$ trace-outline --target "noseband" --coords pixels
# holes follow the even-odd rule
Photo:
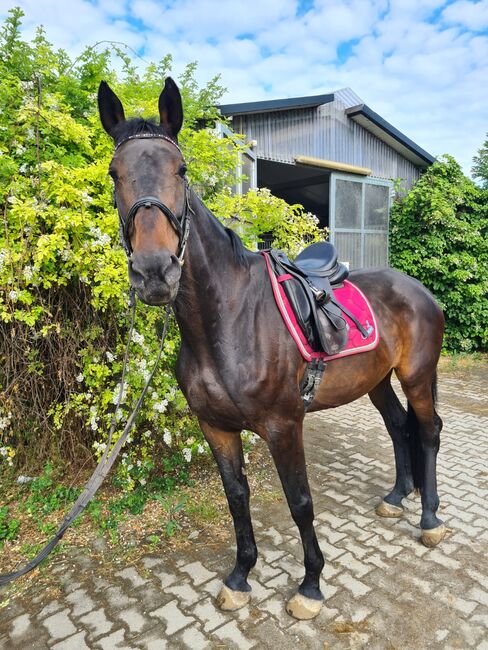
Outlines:
[[[189,214],[193,213],[189,201],[189,187],[186,177],[184,180],[184,205],[183,212],[179,220],[171,209],[162,202],[156,196],[144,196],[134,202],[128,211],[124,220],[119,212],[119,231],[121,243],[128,257],[131,257],[133,251],[130,240],[129,231],[132,224],[139,209],[143,207],[147,209],[153,206],[158,208],[166,217],[178,235],[179,240],[178,261],[182,264],[190,227],[190,221]],[[183,155],[179,146],[167,136],[161,134],[145,133],[141,133],[124,138],[115,146],[115,152],[123,144],[130,140],[155,138],[165,140],[177,148],[179,152]],[[114,188],[114,206],[117,207],[116,197]]]

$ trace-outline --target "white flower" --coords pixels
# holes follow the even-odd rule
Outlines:
[[[139,481],[142,486],[146,485],[146,479],[142,478]]]
[[[26,265],[23,270],[23,274],[26,280],[30,281],[32,279],[33,275],[33,267],[29,265]]]
[[[11,290],[8,295],[11,301],[12,300],[14,303],[18,298],[18,292],[14,290]]]
[[[112,402],[115,406],[118,403],[120,390],[121,390],[121,386],[120,381],[115,387],[113,393],[112,398]],[[120,401],[122,404],[125,400],[127,391],[127,386],[124,386],[124,389],[121,396]]]
[[[191,449],[185,447],[182,451],[182,453],[185,459],[188,463],[191,461],[192,453]]]
[[[79,383],[83,382],[84,378],[84,377],[83,373],[79,373],[76,377],[76,381]]]
[[[166,399],[161,400],[163,401],[158,402],[153,405],[153,410],[158,412],[163,414],[166,410],[168,404],[168,400]]]
[[[246,453],[244,455],[244,463],[247,465],[249,462],[249,455],[250,454]]]
[[[142,345],[144,342],[144,336],[136,331],[135,329],[132,336],[132,340],[137,344]]]
[[[19,171],[21,174],[25,174],[26,173],[28,169],[28,165],[25,163],[24,163],[19,167]]]
[[[197,451],[200,455],[201,454],[205,453],[205,449],[203,445],[199,443],[197,447]]]
[[[172,440],[172,436],[170,432],[170,431],[165,428],[164,430],[163,439],[164,443],[169,446],[171,446]]]
[[[146,438],[150,438],[152,434],[151,430],[147,430],[141,435]]]
[[[106,357],[109,362],[111,363],[113,362],[115,358],[113,354],[109,351],[106,352]]]

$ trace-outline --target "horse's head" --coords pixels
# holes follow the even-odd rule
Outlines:
[[[105,82],[101,82],[98,93],[99,114],[104,129],[114,139],[115,149],[109,170],[115,185],[115,197],[120,220],[122,236],[129,259],[129,278],[140,299],[148,304],[157,305],[167,304],[175,299],[181,274],[181,253],[187,233],[185,226],[188,217],[187,188],[185,176],[186,169],[183,157],[177,143],[177,136],[183,122],[183,113],[180,93],[174,81],[168,77],[159,99],[160,125],[137,118],[126,121],[122,104],[116,95]]]

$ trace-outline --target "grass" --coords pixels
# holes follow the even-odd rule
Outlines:
[[[112,571],[115,565],[133,563],[149,552],[165,553],[175,548],[190,547],[196,543],[212,544],[229,543],[233,538],[233,526],[219,474],[213,460],[202,458],[191,470],[187,480],[169,489],[154,489],[150,494],[125,493],[108,478],[83,515],[79,517],[47,560],[35,571],[9,587],[4,594],[4,602],[24,592],[33,585],[54,585],[55,579],[50,572],[56,557],[75,551],[85,552],[97,557],[101,572]],[[89,474],[80,477],[79,484],[72,486],[60,467],[48,464],[40,475],[28,484],[18,485],[13,474],[1,478],[0,485],[4,505],[0,510],[0,573],[11,571],[13,567],[20,566],[35,555],[58,527],[64,516],[79,493]],[[253,501],[266,502],[279,500],[279,494],[269,483],[271,461],[264,445],[257,444],[250,455],[249,477]]]

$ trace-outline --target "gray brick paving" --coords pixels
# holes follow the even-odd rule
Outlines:
[[[53,564],[60,590],[49,603],[33,583],[24,595],[0,610],[0,649],[95,650],[229,649],[274,648],[294,650],[296,646],[320,650],[349,648],[453,650],[457,648],[488,650],[488,414],[486,408],[488,369],[481,365],[469,371],[443,372],[440,379],[440,412],[445,424],[439,460],[440,515],[452,531],[439,548],[426,550],[419,542],[420,498],[413,496],[407,500],[405,516],[400,520],[378,519],[373,512],[376,504],[393,483],[393,460],[391,444],[379,416],[366,397],[340,409],[309,416],[306,422],[306,446],[311,487],[314,496],[317,534],[326,558],[322,584],[326,602],[319,616],[313,621],[296,621],[288,616],[283,607],[303,574],[301,546],[284,501],[252,507],[260,557],[251,575],[253,595],[250,603],[237,613],[222,613],[214,604],[223,576],[234,564],[234,545],[196,541],[191,548],[162,556],[148,555],[135,566],[121,566],[100,578],[95,560],[81,551],[73,551],[67,560]],[[277,490],[276,476],[269,479]]]

